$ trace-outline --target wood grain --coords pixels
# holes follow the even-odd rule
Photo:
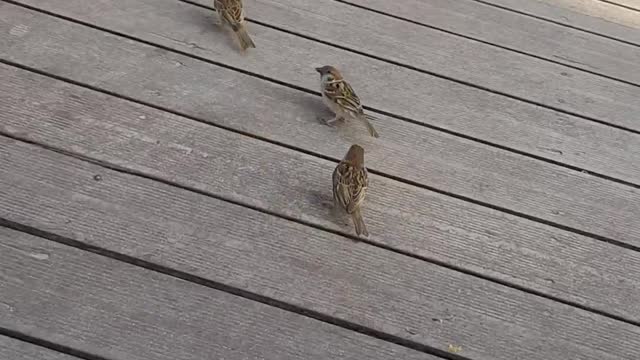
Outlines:
[[[500,49],[414,24],[356,8],[330,0],[262,0],[259,4],[271,6],[256,6],[252,17],[274,26],[397,62],[521,98],[640,131],[640,124],[637,120],[640,109],[640,103],[637,99],[640,95],[640,57],[637,51],[627,56],[621,55],[620,59],[627,74],[625,78],[636,85],[621,83],[506,50]],[[620,46],[616,52],[632,51],[633,46]],[[209,4],[208,0],[195,0],[201,4]],[[27,0],[40,3],[49,2],[44,0]],[[327,19],[331,19],[331,26],[328,25]],[[367,81],[371,81],[371,70]],[[587,42],[585,46],[592,46]]]
[[[317,120],[317,116],[325,113],[319,98],[150,46],[143,45],[14,7],[0,13],[7,14],[7,27],[36,21],[40,23],[20,38],[4,36],[2,45],[8,50],[10,59],[82,82],[94,85],[215,123],[337,159],[342,157],[350,145],[356,142],[366,146],[369,168],[445,191],[564,225],[606,236],[638,246],[640,242],[640,224],[636,221],[640,209],[640,190],[594,177],[585,173],[569,170],[427,129],[417,125],[383,118],[375,124],[382,135],[381,141],[373,141],[357,123],[337,129],[328,127]],[[636,145],[626,143],[619,146],[629,146],[627,154],[635,154]],[[633,162],[622,162],[633,169]],[[11,108],[15,102],[10,102],[4,107]]]
[[[64,354],[42,347],[29,343],[21,341],[5,336],[0,335],[0,358],[8,360],[80,360],[79,358]],[[6,230],[0,230],[0,234],[4,232]],[[3,268],[4,264],[0,266],[0,270]],[[3,297],[0,294],[0,299]]]
[[[354,234],[349,220],[331,217],[326,205],[331,204],[330,175],[336,164],[216,128],[117,99],[21,70],[0,66],[6,89],[0,85],[4,93],[13,95],[2,106],[6,115],[0,118],[5,125],[1,131],[61,149],[196,188],[209,193],[333,230]],[[412,253],[561,298],[640,321],[640,308],[635,299],[640,297],[640,282],[632,274],[640,271],[640,254],[635,252],[494,211],[381,177],[372,174],[370,194],[365,206],[365,217],[375,243]],[[38,105],[28,105],[31,97],[37,99]]]
[[[168,180],[225,198],[338,232],[354,234],[348,219],[332,216],[328,207],[331,203],[330,176],[335,164],[219,129],[69,85],[21,70],[0,68],[9,90],[0,87],[5,93],[14,95],[7,100],[18,106],[0,106],[8,116],[2,117],[3,131],[51,146]],[[371,191],[363,211],[375,244],[397,249],[580,304],[640,322],[640,306],[636,300],[640,295],[640,282],[634,274],[640,272],[640,254],[635,252],[491,210],[377,176],[371,175]],[[32,106],[27,91],[42,105]]]
[[[586,360],[605,360],[634,358],[640,355],[640,328],[415,259],[242,207],[145,179],[118,173],[49,151],[3,138],[0,142],[0,216],[102,248],[122,253],[334,317],[446,351],[449,345],[462,346],[461,356],[478,360],[498,360],[520,358],[543,360],[572,356]],[[247,311],[246,306],[226,307],[238,299],[218,305],[209,290],[199,296],[198,288],[184,283],[185,289],[176,289],[147,280],[134,281],[137,276],[129,269],[103,283],[100,275],[114,266],[102,266],[88,258],[81,269],[73,266],[77,263],[61,258],[59,264],[70,267],[60,278],[83,274],[84,282],[74,279],[65,283],[100,300],[108,315],[120,303],[135,308],[120,326],[98,328],[125,334],[127,338],[141,332],[129,318],[140,311],[134,304],[153,309],[164,299],[170,304],[195,297],[202,300],[193,306],[204,311],[190,315],[175,314],[176,309],[189,309],[188,305],[154,310],[154,314],[171,314],[157,328],[165,331],[171,323],[183,318],[184,327],[217,309],[251,319],[265,311]],[[43,307],[42,296],[33,296],[33,290],[49,285],[63,295],[70,291],[45,276],[54,272],[42,264],[37,274],[30,273],[40,261],[27,262],[28,254],[11,261],[10,252],[3,250],[0,255],[10,278],[17,277],[27,284],[0,291],[30,305],[26,310],[8,314],[12,324],[28,321],[18,329],[34,328],[28,323],[48,318],[35,310]],[[52,308],[52,313],[61,314],[55,327],[67,326],[78,331],[104,321],[98,312],[75,310]],[[183,340],[200,340],[197,330],[228,329],[228,325],[216,327],[217,321],[212,320],[195,328],[177,329],[173,332],[195,334]],[[111,300],[104,297],[105,290],[123,283],[129,281],[116,293],[126,294]],[[126,301],[138,288],[162,293]],[[85,313],[98,317],[73,321],[72,314]],[[281,318],[280,314],[265,322],[269,324]],[[211,344],[209,332],[201,337]],[[101,181],[95,181],[95,174],[101,174]],[[191,351],[204,347],[193,344]],[[137,349],[142,339],[134,339]],[[80,298],[72,293],[69,299]],[[68,303],[63,299],[53,303]]]
[[[388,359],[437,360],[437,358],[309,318],[216,290],[167,276],[114,260],[0,227],[0,266],[4,281],[0,282],[0,300],[11,304],[13,312],[0,312],[0,325],[113,360],[142,360],[223,359],[227,360],[264,359],[280,360],[289,359]]]
[[[20,70],[0,66],[6,88],[0,86],[3,93],[12,94],[1,107],[7,116],[0,116],[3,126],[0,130],[51,146],[193,187],[210,193],[333,230],[353,234],[352,226],[348,219],[332,218],[326,205],[331,203],[330,176],[335,164],[202,124]],[[601,242],[491,210],[377,176],[372,175],[370,194],[365,207],[365,217],[375,243],[394,248],[478,273],[640,322],[640,282],[634,274],[640,272],[640,254]],[[28,105],[32,98],[38,99],[38,105]]]
[[[636,0],[598,0],[598,1],[625,8],[625,9],[633,11],[640,12],[640,1]]]
[[[640,1],[636,0],[600,0],[600,1],[621,6],[633,11],[640,12]]]
[[[640,140],[637,135],[524,103],[378,61],[270,29],[251,24],[252,36],[261,42],[259,55],[241,56],[229,42],[229,33],[216,31],[214,12],[177,1],[140,2],[130,3],[122,0],[115,4],[108,2],[75,3],[68,0],[69,7],[60,8],[65,14],[108,25],[113,28],[171,48],[268,76],[278,81],[286,81],[316,91],[318,87],[318,75],[312,67],[329,63],[337,64],[351,81],[365,104],[413,119],[418,122],[436,125],[446,129],[545,158],[635,183],[640,185],[640,153],[632,150],[640,147]],[[74,61],[68,54],[48,45],[52,37],[44,26],[31,29],[28,35],[6,39],[9,56],[19,62],[50,70],[63,70],[65,62]],[[108,64],[109,54],[102,52],[95,56],[87,55],[79,48],[73,56],[78,64],[69,67],[73,76],[77,76],[75,69],[88,68],[90,64],[100,63],[99,69]],[[122,73],[119,69],[99,80],[99,84],[125,80],[143,69]],[[369,81],[372,71],[383,75],[390,91],[381,96],[379,83]],[[12,16],[16,14],[7,6],[7,24],[21,25]],[[202,90],[192,91],[185,85],[179,93],[197,97]],[[228,88],[227,84],[209,80],[208,85]],[[404,126],[395,120],[383,118],[395,128]],[[151,73],[144,79],[134,79],[133,82],[150,81]],[[32,41],[30,47],[22,47],[22,41]],[[171,67],[172,72],[179,71],[174,63]],[[102,33],[92,32],[93,36],[103,37]],[[50,56],[65,56],[59,61]],[[195,81],[203,84],[203,79],[198,76]],[[159,12],[158,5],[163,4],[164,11]],[[288,135],[283,142],[294,141]],[[323,105],[312,108],[320,112]],[[99,44],[90,46],[98,51]],[[138,13],[130,10],[140,7]],[[156,49],[154,55],[163,51]],[[125,53],[130,58],[136,55]]]
[[[402,0],[393,2],[382,0],[348,0],[348,2],[399,17],[445,30],[549,60],[618,79],[640,83],[640,47],[629,45],[577,30],[469,0],[454,1],[444,0]],[[275,0],[257,0],[266,2]]]
[[[604,35],[640,46],[640,18],[635,14],[611,4],[592,0],[481,0],[484,2],[512,9],[545,19],[567,25],[572,26],[591,32]]]

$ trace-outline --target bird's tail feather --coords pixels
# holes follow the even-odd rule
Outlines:
[[[357,209],[351,214],[355,229],[357,235],[362,235],[366,237],[370,236],[369,235],[362,216],[359,209]]]
[[[361,117],[362,120],[366,126],[371,136],[376,137],[374,138],[379,138],[379,135],[373,126],[370,122],[369,119],[376,119],[375,117],[368,115],[366,115]]]
[[[243,50],[245,50],[249,47],[254,48],[256,47],[253,41],[246,30],[245,26],[241,24],[239,24],[235,26],[234,25],[233,29],[238,39]]]

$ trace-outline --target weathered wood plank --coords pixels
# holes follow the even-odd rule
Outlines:
[[[369,152],[368,163],[371,169],[543,219],[640,246],[640,224],[636,221],[640,208],[640,190],[502,151],[405,122],[382,118],[376,125],[384,137],[379,141],[373,141],[355,123],[338,131],[321,124],[316,119],[324,107],[318,98],[153,47],[140,44],[32,12],[14,7],[0,13],[8,16],[5,23],[8,28],[29,23],[34,24],[28,33],[19,38],[3,36],[1,45],[9,51],[11,59],[89,84],[99,85],[103,88],[226,126],[337,159],[344,156],[345,149],[354,142],[364,144]],[[635,144],[621,142],[620,146],[630,146],[627,153],[638,155]],[[632,168],[640,162],[622,162]],[[326,141],[334,134],[340,134],[334,141]],[[572,131],[582,131],[578,126]]]
[[[398,1],[372,0],[349,0],[348,2],[371,9],[473,38],[585,70],[623,80],[640,82],[640,47],[625,44],[587,33],[477,2],[466,0],[457,1],[441,0],[402,0]]]
[[[586,360],[635,359],[640,353],[640,328],[428,263],[249,209],[152,181],[115,172],[49,151],[3,138],[0,142],[0,216],[96,246],[133,256],[337,318],[443,350],[450,344],[463,347],[462,355],[475,360],[498,360],[519,358],[545,360],[570,356]],[[98,319],[73,323],[67,310],[54,309],[72,329],[99,323]],[[149,299],[180,298],[177,294],[195,294],[197,288],[173,289]],[[23,268],[16,265],[16,273],[48,283],[53,282],[41,276],[29,276],[28,270],[38,268],[31,264]],[[10,289],[0,293],[18,295],[18,299],[33,299],[36,307],[42,306],[39,296],[26,296]],[[114,285],[102,283],[98,276],[88,276],[87,282],[100,284],[94,292]],[[9,313],[13,323],[29,317],[30,311]],[[72,269],[62,277],[86,273],[89,269]],[[121,293],[129,294],[142,285],[137,281]],[[136,277],[128,270],[115,279]],[[217,329],[212,321],[197,329]],[[129,303],[143,302],[146,309],[156,304],[132,299]],[[38,288],[40,281],[26,284],[28,289]],[[39,323],[45,317],[32,312]],[[199,297],[210,303],[208,293]],[[226,308],[227,312],[236,313],[240,310]],[[95,174],[101,174],[101,181],[95,181]],[[115,299],[106,304],[123,302]],[[219,305],[205,309],[225,308]],[[96,261],[88,261],[93,269]],[[87,284],[80,287],[85,294]],[[52,273],[46,267],[42,273]]]
[[[241,56],[229,44],[229,34],[217,31],[211,23],[215,22],[214,12],[178,2],[124,4],[121,10],[108,3],[94,2],[71,7],[69,15],[81,14],[83,8],[90,12],[82,18],[92,20],[91,14],[100,13],[100,19],[115,19],[107,22],[118,31],[131,32],[138,36],[176,49],[282,80],[317,91],[318,77],[312,66],[336,62],[352,81],[366,104],[422,122],[549,159],[636,183],[640,177],[640,154],[629,149],[638,149],[640,141],[636,135],[500,96],[419,73],[269,29],[252,25],[252,30],[262,43],[260,56]],[[33,55],[24,52],[45,51],[22,47],[21,42],[38,35],[32,34],[10,40],[6,47],[16,44],[9,53],[14,59],[38,66],[36,61],[47,61],[48,57],[33,59]],[[422,94],[418,98],[403,91],[388,91],[381,98],[378,83],[368,81],[372,70],[385,75],[389,89],[408,89],[413,93]],[[51,37],[44,29],[35,28],[30,31]],[[57,52],[44,44],[45,39],[39,39],[38,45]],[[158,14],[158,4],[169,7]],[[20,25],[8,15],[7,22]],[[145,6],[137,12],[129,11],[140,6]],[[59,69],[61,65],[56,64],[47,68]]]
[[[170,180],[230,199],[336,231],[352,232],[351,223],[337,224],[322,203],[332,201],[328,178],[336,163],[317,159],[182,118],[96,93],[24,71],[0,66],[0,73],[8,88],[0,87],[3,93],[14,95],[6,100],[18,106],[0,106],[8,116],[0,118],[4,131],[52,146]],[[640,280],[634,275],[640,272],[640,253],[579,236],[372,175],[371,191],[364,214],[375,243],[418,255],[537,291],[640,322]],[[28,106],[30,96],[43,105]],[[274,164],[272,168],[265,168],[265,164]]]
[[[13,360],[79,360],[79,358],[61,353],[42,347],[8,337],[0,335],[0,359]],[[0,242],[2,234],[6,230],[0,230]],[[4,264],[0,265],[0,270],[5,266]],[[0,299],[2,299],[2,295],[0,295]],[[0,308],[4,305],[0,304]],[[0,314],[4,313],[0,310]]]
[[[0,313],[0,325],[113,360],[252,359],[377,359],[408,359],[437,360],[435,357],[270,306],[131,265],[4,228],[0,228],[0,267],[4,281],[0,282],[0,300],[11,305],[13,311]],[[130,246],[136,247],[141,242],[133,241]]]
[[[640,109],[640,54],[636,51],[626,56],[620,54],[620,63],[627,74],[625,79],[637,85],[625,84],[506,50],[496,48],[397,19],[363,10],[331,0],[255,0],[250,2],[255,8],[253,18],[275,26],[401,63],[518,97],[640,131],[640,124],[637,120]],[[616,53],[622,53],[638,48],[624,45],[617,48]],[[379,81],[371,81],[372,72],[369,68],[367,82],[373,82],[379,90]],[[20,0],[32,3],[49,3],[44,0]],[[203,5],[210,5],[208,0],[194,0]],[[153,0],[131,0],[138,2],[148,1],[151,5]],[[95,10],[96,18],[100,12]]]
[[[544,19],[609,37],[640,46],[640,18],[626,10],[607,3],[590,0],[482,0],[481,2],[492,4],[521,12]]]
[[[635,11],[640,12],[640,1],[638,0],[597,0],[599,1],[610,4],[622,7],[628,9],[626,10],[631,10]]]

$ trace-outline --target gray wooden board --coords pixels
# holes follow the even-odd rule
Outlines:
[[[24,72],[19,77],[2,70],[3,78],[16,98],[9,98],[17,107],[1,106],[9,116],[1,118],[5,131],[85,156],[171,180],[177,183],[336,231],[351,233],[351,224],[331,215],[324,203],[331,203],[330,174],[335,164],[174,116]],[[640,254],[611,245],[503,214],[373,175],[365,216],[375,243],[396,248],[552,295],[640,322],[640,307],[636,300],[640,295],[640,282],[635,275],[640,271]],[[25,106],[17,97],[30,98],[22,89],[41,89],[35,97],[43,106]],[[263,164],[275,164],[269,169]]]
[[[443,350],[452,345],[462,347],[461,355],[474,360],[496,360],[520,358],[530,360],[557,359],[569,356],[583,360],[629,359],[640,357],[640,327],[635,326],[395,253],[290,221],[156,182],[115,172],[30,145],[3,138],[0,142],[0,216],[83,242],[142,259],[355,323]],[[12,323],[31,315],[38,324],[46,317],[31,311],[9,313]],[[196,288],[181,291],[171,290],[172,301],[182,293],[194,293]],[[100,322],[84,320],[71,325],[72,330],[81,326]],[[121,292],[128,294],[143,284],[137,283]],[[89,275],[86,286],[90,283],[100,284],[100,279]],[[127,271],[117,279],[130,279],[136,276]],[[69,274],[85,274],[86,269],[72,269]],[[30,265],[15,271],[19,274],[37,266]],[[38,297],[18,294],[20,300]],[[61,320],[68,321],[69,315],[62,311]],[[104,297],[99,291],[84,292]],[[101,174],[102,181],[95,181],[95,174]],[[213,328],[214,321],[200,328]],[[100,289],[114,286],[107,282]],[[0,291],[11,295],[17,291]],[[96,261],[87,261],[94,268]],[[27,288],[39,287],[32,283]]]
[[[39,346],[26,342],[18,340],[5,336],[0,335],[0,359],[5,360],[79,360],[79,358],[61,353]],[[0,229],[0,248],[2,245],[2,235],[7,231]],[[0,271],[2,271],[4,265],[3,263],[0,267]],[[0,289],[2,286],[3,282],[0,282]],[[4,305],[0,303],[0,308]],[[0,293],[0,302],[2,297]],[[4,313],[0,310],[0,314]]]
[[[636,222],[640,207],[640,190],[482,145],[405,122],[383,118],[376,125],[384,136],[378,141],[372,140],[358,124],[333,129],[317,121],[318,114],[327,115],[319,98],[261,80],[145,45],[19,8],[6,6],[0,14],[7,20],[0,25],[9,28],[31,25],[28,31],[19,36],[1,36],[0,45],[7,50],[11,60],[90,84],[220,124],[335,158],[341,158],[352,143],[357,142],[368,148],[368,168],[492,204],[640,246],[640,223]],[[12,32],[8,28],[3,34]],[[334,141],[327,141],[329,135]]]
[[[69,151],[164,178],[227,198],[338,231],[352,233],[351,224],[331,217],[322,202],[331,203],[330,176],[334,163],[299,154],[285,149],[97,93],[24,71],[0,66],[0,73],[5,81],[0,86],[3,93],[12,95],[0,104],[5,116],[0,116],[0,130]],[[370,192],[365,212],[366,220],[375,242],[503,280],[640,322],[640,280],[634,275],[640,272],[640,253],[583,237],[372,175]],[[28,105],[35,98],[39,105]],[[274,164],[270,169],[265,164]]]
[[[631,10],[636,10],[640,9],[640,2],[636,0],[542,0],[542,1],[577,12],[581,12],[590,16],[602,18],[608,21],[635,28],[640,24],[640,14]]]
[[[215,30],[215,12],[172,0],[162,0],[149,2],[122,0],[114,4],[110,2],[93,2],[80,4],[79,0],[65,0],[64,4],[56,7],[57,11],[89,21],[94,21],[118,31],[129,33],[159,44],[316,90],[318,86],[318,74],[313,70],[314,66],[331,63],[343,68],[365,103],[394,113],[515,149],[635,183],[640,183],[640,152],[633,150],[640,148],[640,140],[637,135],[479,90],[440,79],[266,28],[251,24],[251,31],[261,45],[258,53],[241,56],[230,43],[229,34]],[[61,51],[39,42],[52,40],[38,40],[38,47],[24,48],[21,43],[39,35],[50,37],[45,27],[36,26],[28,34],[7,40],[6,49],[15,44],[7,54],[16,61],[35,64],[50,60],[48,54],[43,58],[34,58],[25,52],[43,53],[47,50]],[[385,97],[379,97],[380,83],[368,81],[372,71],[385,76],[388,89],[407,89],[422,96],[417,99],[403,91],[385,91]],[[117,72],[106,76],[102,83],[117,80],[124,81],[122,73]],[[20,25],[12,16],[14,12],[7,5],[7,24]],[[198,96],[187,87],[182,87],[183,95]],[[383,118],[395,127],[402,126],[395,120]],[[216,84],[209,79],[210,86],[228,87],[227,83]],[[53,2],[37,3],[54,9]],[[64,65],[56,64],[47,68],[58,69]],[[92,63],[109,61],[92,58]],[[34,22],[26,17],[22,17],[24,23]],[[81,56],[84,50],[80,50],[74,57]],[[94,37],[104,35],[92,31]],[[76,65],[68,68],[77,68],[88,65]],[[383,138],[391,135],[381,132]]]
[[[370,8],[374,10],[397,16],[498,45],[597,73],[628,81],[640,82],[640,47],[626,44],[541,20],[473,1],[465,0],[456,1],[444,0],[400,0],[396,1],[378,0],[349,0],[348,2]]]
[[[590,0],[481,0],[481,1],[521,12],[547,20],[563,24],[624,41],[640,46],[640,17],[636,14],[607,3]]]
[[[628,10],[635,11],[639,11],[640,13],[640,1],[638,0],[597,0],[599,1],[614,5],[620,6],[623,7]]]
[[[512,95],[640,131],[640,54],[637,50],[627,56],[622,54],[638,48],[621,44],[616,50],[621,66],[627,74],[624,78],[638,85],[629,85],[528,56],[497,48],[376,13],[370,12],[330,0],[264,0],[251,2],[254,6],[247,5],[248,16],[272,25],[380,57]],[[372,67],[367,73],[366,81],[378,90],[367,98],[381,97],[385,93],[399,90],[386,86],[381,90],[380,82],[384,80],[384,73],[378,73]],[[34,4],[47,3],[47,8],[55,9],[60,8],[54,3],[66,0],[20,0]],[[175,0],[129,0],[165,8],[158,2]],[[421,93],[413,89],[409,95],[404,92],[405,87],[399,88],[409,100]],[[210,5],[209,0],[195,0],[201,5]],[[95,17],[102,18],[100,10],[93,10]],[[587,42],[585,46],[598,46]],[[287,56],[293,53],[286,51]]]
[[[599,0],[601,1],[626,7],[628,9],[636,11],[640,11],[640,1],[638,0]]]
[[[10,307],[12,311],[0,311],[0,325],[112,360],[250,359],[298,360],[317,359],[406,359],[438,360],[432,356],[273,307],[104,257],[0,227],[0,270],[3,276],[0,285],[0,301]]]

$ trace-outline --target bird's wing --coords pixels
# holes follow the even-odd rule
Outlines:
[[[352,213],[361,206],[365,198],[368,185],[368,180],[365,171],[355,171],[351,185],[350,197],[350,201],[346,209],[348,213]]]
[[[346,209],[350,203],[351,195],[350,187],[348,185],[345,181],[347,176],[346,171],[348,171],[347,167],[340,163],[336,168],[333,174],[333,182],[334,188],[333,190],[334,194],[334,198],[342,208]]]
[[[325,95],[348,111],[355,114],[361,115],[363,112],[361,101],[349,83],[344,80],[330,82],[325,88]]]
[[[217,8],[221,15],[229,24],[234,25],[240,24],[243,20],[243,6],[241,1],[235,0],[216,0]]]

